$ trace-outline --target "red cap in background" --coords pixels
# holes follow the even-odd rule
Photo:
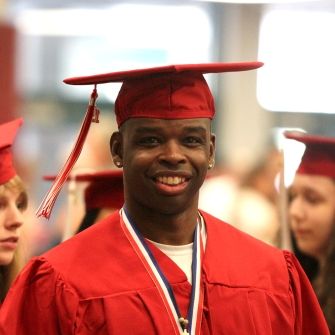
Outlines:
[[[3,184],[7,182],[16,175],[16,171],[13,162],[13,157],[12,148],[18,131],[23,122],[23,118],[19,118],[14,120],[0,125],[0,184]]]
[[[296,173],[303,174],[320,175],[335,178],[335,138],[321,136],[308,134],[301,132],[285,132],[285,136],[286,138],[295,140],[305,144],[306,146],[304,153],[302,157],[301,162]]]
[[[68,177],[67,181],[84,182],[88,182],[89,184],[85,189],[84,193],[85,205],[86,210],[98,208],[105,208],[120,209],[123,205],[124,201],[123,180],[123,170],[102,170],[104,171],[99,171],[87,173],[79,173]],[[56,176],[44,176],[43,179],[52,181],[55,180]]]

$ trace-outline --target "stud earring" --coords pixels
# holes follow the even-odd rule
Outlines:
[[[122,163],[120,161],[116,161],[114,162],[115,164],[118,168],[122,167]]]
[[[209,162],[208,167],[209,170],[213,168],[215,164],[215,163],[214,159],[213,161]]]

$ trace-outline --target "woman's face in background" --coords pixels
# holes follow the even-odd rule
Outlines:
[[[14,255],[16,249],[20,238],[21,228],[23,224],[23,213],[27,207],[27,197],[25,192],[22,192],[14,188],[1,188],[0,197],[0,265],[8,265],[12,262]]]
[[[308,255],[314,257],[320,261],[326,256],[327,248],[331,238],[335,223],[335,182],[329,177],[309,175],[297,174],[293,183],[289,191],[289,221],[299,250]]]

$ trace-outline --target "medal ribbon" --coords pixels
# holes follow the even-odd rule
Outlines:
[[[181,315],[171,286],[161,270],[157,261],[150,250],[144,238],[136,226],[131,220],[125,208],[120,211],[121,219],[122,217],[121,223],[127,237],[133,246],[149,274],[153,280],[164,302],[165,306],[169,313],[170,319],[174,319],[175,329],[176,334],[188,334],[193,335],[200,334],[200,323],[203,298],[203,293],[200,286],[201,276],[201,251],[200,226],[198,221],[195,231],[194,236],[192,256],[192,288],[187,317],[187,324],[184,323],[185,319]]]

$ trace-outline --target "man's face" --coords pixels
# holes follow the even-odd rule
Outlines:
[[[111,141],[111,148],[114,160],[121,160],[124,170],[125,198],[128,205],[132,204],[162,213],[167,214],[179,213],[191,206],[197,206],[199,189],[203,182],[207,172],[209,163],[214,159],[215,138],[210,129],[210,120],[201,118],[196,119],[169,120],[142,118],[136,118],[126,121],[118,133],[113,134]]]

